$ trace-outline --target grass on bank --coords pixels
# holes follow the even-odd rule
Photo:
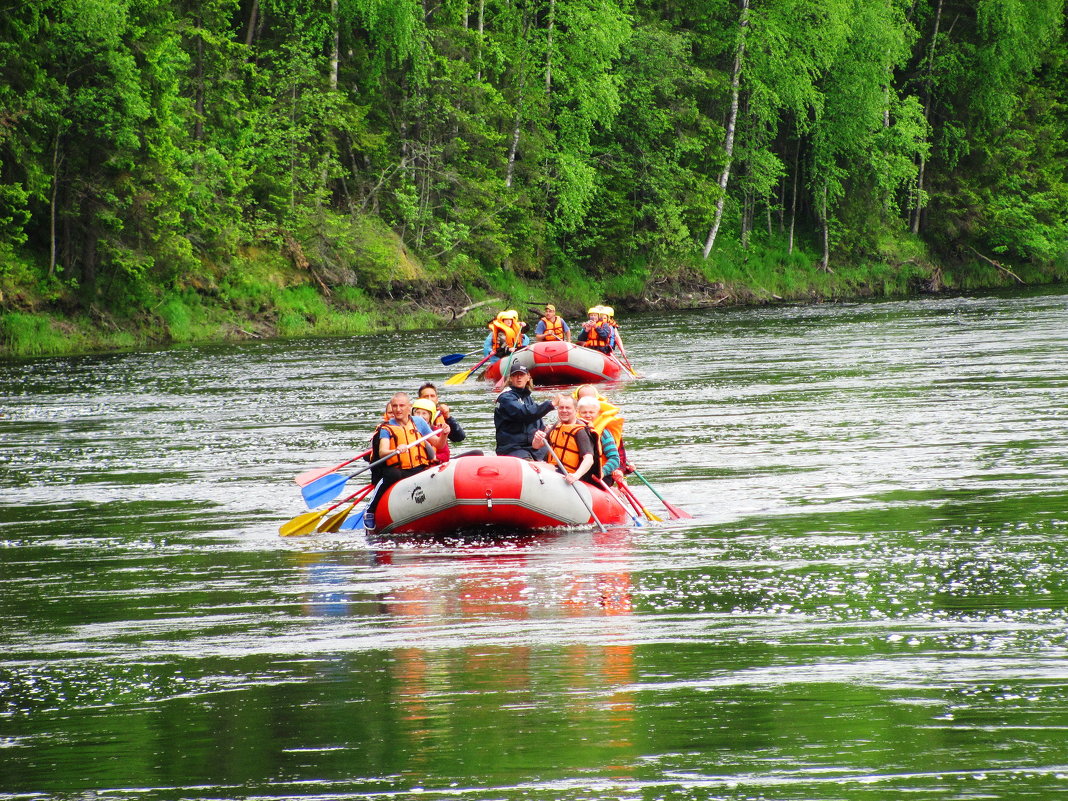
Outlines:
[[[1010,286],[1018,282],[1006,270],[981,262],[949,268],[932,264],[918,239],[902,238],[883,244],[875,257],[821,271],[816,256],[797,247],[791,253],[780,243],[756,244],[743,251],[738,243],[724,241],[707,261],[695,256],[669,263],[638,262],[588,274],[574,263],[552,267],[543,279],[528,280],[499,265],[483,270],[464,256],[445,265],[423,265],[414,260],[390,231],[362,230],[373,242],[347,246],[343,253],[318,246],[315,267],[300,269],[280,249],[248,249],[226,266],[209,266],[181,287],[149,287],[153,299],[147,308],[116,310],[89,303],[89,310],[67,315],[56,309],[75,308],[72,288],[44,280],[40,270],[24,262],[0,271],[0,299],[16,302],[0,315],[0,354],[24,357],[141,348],[168,344],[255,338],[354,335],[386,330],[416,330],[449,325],[452,317],[435,311],[434,290],[451,286],[452,297],[477,301],[495,297],[524,311],[551,300],[568,319],[580,318],[589,304],[605,302],[621,310],[647,307],[647,293],[653,290],[671,306],[722,304],[806,301],[863,297],[904,297],[930,284],[936,273],[939,287],[964,290]],[[1047,283],[1068,276],[1065,264],[1058,269],[1017,269],[1015,274],[1028,283]],[[461,321],[476,325],[496,311],[489,305]]]

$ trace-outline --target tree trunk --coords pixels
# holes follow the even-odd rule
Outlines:
[[[50,249],[48,275],[50,279],[55,273],[57,258],[56,224],[57,212],[57,200],[59,177],[58,171],[60,162],[59,151],[60,135],[58,130],[54,142],[52,158],[52,184],[50,196]]]
[[[205,96],[204,77],[204,40],[202,28],[204,20],[198,11],[195,22],[197,29],[195,79],[195,107],[193,141],[201,141],[203,137]]]
[[[255,39],[256,31],[258,23],[258,0],[252,0],[245,40],[246,47],[251,47]]]
[[[546,64],[545,73],[545,90],[547,96],[551,95],[552,87],[552,55],[554,26],[555,6],[555,0],[550,0],[549,7],[547,26]]]
[[[939,32],[944,0],[938,0],[934,25],[928,55],[928,60],[926,74],[926,85],[924,109],[924,118],[929,126],[932,100],[932,81],[934,57],[937,37]],[[922,154],[919,158],[911,231],[914,235],[919,233],[923,201],[923,185],[926,159]]]
[[[788,243],[788,253],[792,255],[794,244],[794,240],[796,220],[797,199],[798,195],[797,191],[799,170],[799,158],[801,143],[799,136],[795,153],[790,219]]]
[[[822,191],[821,202],[821,230],[823,250],[821,262],[819,266],[822,271],[831,272],[829,265],[829,226],[827,206],[827,184],[825,180]]]
[[[725,164],[719,180],[720,194],[717,200],[714,222],[703,249],[703,258],[707,259],[714,245],[721,222],[726,196],[726,189],[730,175],[739,104],[740,73],[745,47],[745,39],[748,23],[748,10],[749,0],[742,0],[739,24],[739,35],[732,72],[731,95],[731,107],[725,143]]]
[[[481,68],[482,64],[482,50],[484,39],[484,20],[485,0],[479,0],[478,21],[478,43],[477,62],[478,66],[476,74],[476,78],[478,81],[482,80]]]
[[[339,57],[340,23],[338,9],[338,0],[331,0],[331,20],[333,27],[333,33],[329,71],[330,90],[336,91],[338,87]]]

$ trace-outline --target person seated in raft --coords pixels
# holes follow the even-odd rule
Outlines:
[[[593,306],[588,311],[588,320],[583,323],[582,329],[577,338],[577,342],[584,346],[607,354],[611,353],[611,342],[612,330],[607,321],[607,317],[603,312],[601,306]]]
[[[564,468],[567,483],[573,484],[580,480],[595,484],[600,477],[600,457],[596,434],[578,417],[574,398],[567,394],[560,394],[554,400],[559,421],[547,431],[540,430],[535,433],[532,442],[532,447],[541,450],[547,442]],[[556,460],[547,454],[544,460],[556,464]]]
[[[546,304],[543,315],[535,327],[535,340],[539,342],[548,341],[560,341],[571,342],[570,328],[566,322],[556,314],[556,310],[554,304]]]
[[[520,322],[518,312],[514,310],[506,310],[500,312],[487,326],[490,330],[488,337],[489,344],[487,350],[484,345],[485,356],[492,353],[495,359],[502,359],[530,341],[523,332],[526,324]]]
[[[378,486],[368,504],[363,525],[368,532],[375,528],[374,513],[380,500],[387,488],[401,480],[426,470],[436,459],[435,449],[447,446],[448,425],[443,426],[438,435],[414,447],[410,444],[435,430],[423,417],[412,417],[412,404],[407,393],[397,393],[390,399],[390,419],[380,424],[373,435],[371,462],[376,461],[392,450],[400,450],[383,464],[371,469],[371,478]]]
[[[607,306],[600,306],[601,309],[606,318],[606,321],[610,329],[610,345],[611,351],[618,350],[623,354],[623,345],[622,338],[619,332],[619,327],[614,315],[614,308]]]
[[[443,423],[449,427],[448,441],[452,443],[459,443],[466,439],[465,431],[452,415],[450,407],[439,400],[436,386],[430,382],[425,382],[418,389],[417,394],[418,400],[426,400],[433,404],[436,410],[429,421],[433,427],[440,427]],[[447,461],[449,457],[449,448],[446,444],[444,448],[438,449],[438,457],[441,462]],[[417,401],[413,408],[419,406]]]
[[[584,397],[597,400],[599,408],[592,425],[596,430],[609,432],[612,437],[619,454],[619,466],[625,476],[635,472],[634,466],[629,463],[622,431],[624,419],[620,414],[620,410],[599,393],[596,386],[589,384],[578,386],[573,393],[579,408]],[[604,472],[606,484],[614,483],[609,479],[613,471]]]
[[[617,415],[602,415],[599,400],[591,397],[582,397],[576,403],[577,415],[598,437],[600,449],[600,472],[605,483],[610,486],[618,482],[624,482],[625,475],[621,467],[622,461],[616,438],[619,435],[621,443],[621,431],[623,418]]]
[[[555,407],[551,400],[538,403],[532,397],[533,386],[529,372],[524,365],[513,364],[510,371],[507,388],[498,395],[494,409],[494,420],[497,455],[518,457],[530,460],[540,460],[544,449],[533,447],[531,443],[535,434],[542,429],[541,419]]]

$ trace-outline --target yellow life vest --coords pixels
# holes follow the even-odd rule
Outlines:
[[[520,338],[520,326],[518,320],[502,320],[498,318],[493,320],[488,324],[492,337],[492,348],[495,349],[502,347],[515,348]]]

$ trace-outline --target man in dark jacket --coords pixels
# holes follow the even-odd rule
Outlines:
[[[533,435],[542,428],[541,419],[554,408],[551,400],[538,403],[531,397],[531,380],[527,367],[514,363],[509,374],[508,387],[497,398],[494,411],[494,421],[496,436],[496,454],[536,460],[541,458],[541,449],[532,448]]]

